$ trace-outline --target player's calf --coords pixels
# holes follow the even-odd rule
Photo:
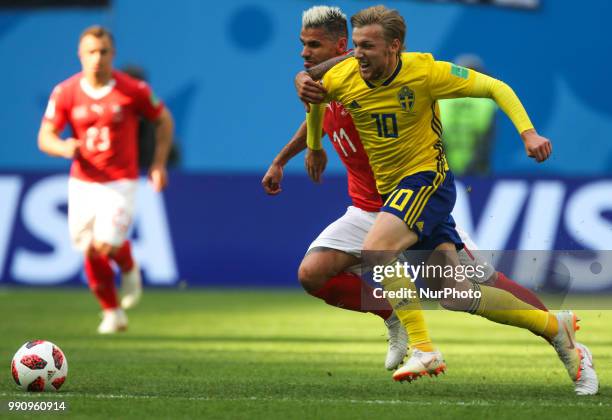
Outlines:
[[[447,283],[440,291],[439,294],[440,297],[439,302],[442,307],[447,310],[468,312],[477,300],[477,296],[476,291],[472,283],[468,282],[455,282],[451,283]]]
[[[450,242],[445,242],[436,246],[436,250],[429,256],[424,267],[426,272],[430,273],[426,278],[426,284],[429,289],[438,300],[441,306],[445,309],[453,311],[468,311],[472,305],[474,300],[474,295],[473,284],[464,273],[463,267],[460,263],[455,244]]]

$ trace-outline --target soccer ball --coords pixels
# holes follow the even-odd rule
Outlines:
[[[15,381],[23,390],[36,392],[49,391],[58,391],[66,379],[68,368],[66,357],[59,347],[49,341],[39,340],[33,340],[24,344],[15,354],[12,360],[11,367],[12,375]]]

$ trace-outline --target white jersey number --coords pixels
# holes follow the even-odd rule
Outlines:
[[[100,128],[92,126],[87,129],[86,134],[86,146],[87,150],[95,152],[102,152],[108,150],[110,147],[110,131],[109,127],[105,126]]]
[[[342,151],[345,157],[349,156],[348,155],[342,143],[342,140],[345,140],[346,142],[350,147],[353,153],[357,152],[355,147],[351,141],[344,128],[340,128],[339,132],[334,131],[333,134],[333,141],[337,143]]]

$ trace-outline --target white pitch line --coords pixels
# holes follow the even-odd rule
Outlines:
[[[149,395],[105,394],[93,394],[63,393],[54,393],[29,394],[21,393],[0,393],[0,397],[23,398],[35,398],[44,399],[52,396],[58,399],[65,397],[88,397],[96,399],[121,399],[130,400],[169,399],[195,401],[217,401],[240,402],[250,401],[271,402],[300,402],[323,403],[341,403],[375,405],[441,406],[492,406],[501,405],[533,407],[612,407],[611,403],[590,403],[586,401],[567,402],[551,401],[527,402],[488,400],[454,401],[446,401],[442,400],[437,402],[405,400],[390,400],[318,399],[255,397],[219,398],[207,397],[193,397]]]

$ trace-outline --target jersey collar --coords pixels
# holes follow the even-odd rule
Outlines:
[[[380,86],[387,86],[396,78],[400,71],[402,67],[402,59],[400,55],[398,62],[398,63],[394,71]],[[364,80],[364,81],[368,87],[372,89],[378,87],[368,81]]]
[[[104,86],[100,88],[95,88],[90,85],[84,77],[80,79],[80,86],[84,93],[91,98],[95,100],[99,100],[109,94],[113,88],[115,86],[116,82],[114,78],[110,79],[108,83]]]

